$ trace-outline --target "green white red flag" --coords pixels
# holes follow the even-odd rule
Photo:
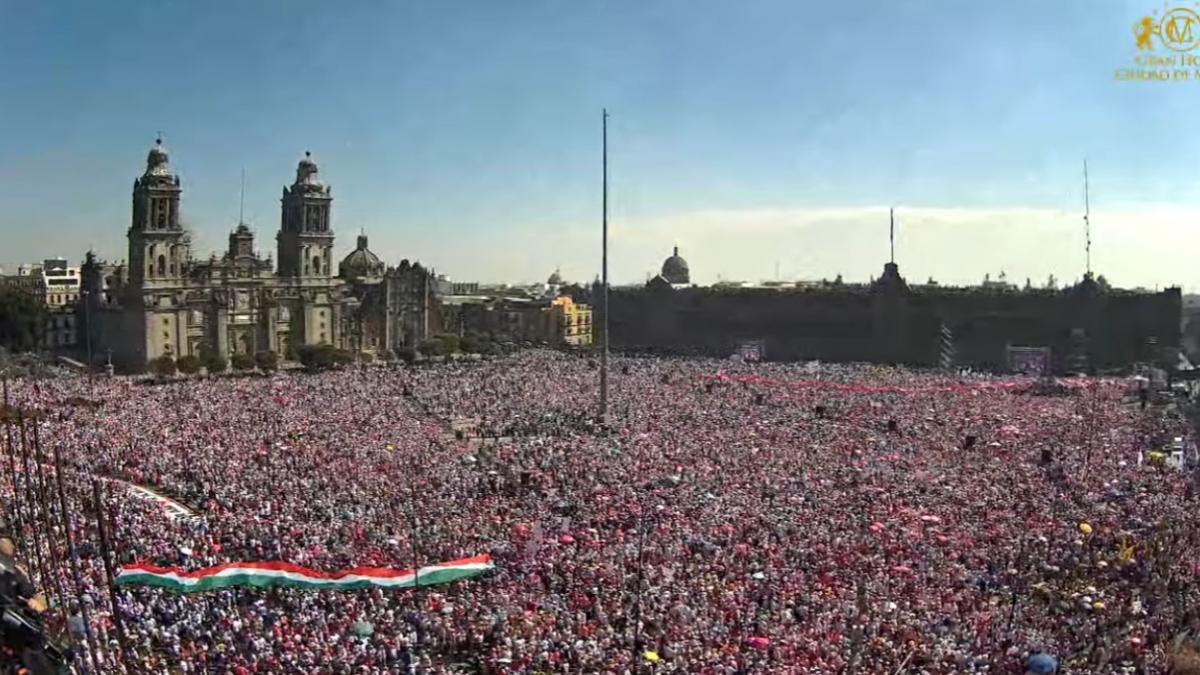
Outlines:
[[[282,562],[247,562],[229,563],[203,569],[187,571],[181,568],[165,568],[141,563],[123,566],[116,578],[116,585],[133,585],[156,586],[180,593],[198,592],[231,587],[277,587],[322,590],[351,590],[371,587],[390,588],[403,588],[438,585],[481,575],[494,568],[489,555],[483,555],[422,567],[417,575],[411,570],[363,567],[336,572],[324,572]]]

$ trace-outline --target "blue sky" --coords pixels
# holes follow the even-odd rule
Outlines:
[[[678,241],[700,280],[781,276],[865,278],[879,270],[887,255],[886,206],[899,205],[898,261],[909,276],[970,283],[1004,268],[1010,277],[1070,278],[1082,272],[1081,159],[1088,156],[1091,171],[1095,267],[1120,285],[1200,285],[1200,272],[1184,254],[1200,249],[1200,142],[1193,130],[1200,83],[1126,83],[1112,77],[1135,56],[1132,23],[1162,3],[1079,0],[980,2],[917,0],[864,0],[848,3],[759,0],[343,2],[0,2],[0,261],[10,264],[56,254],[78,259],[89,244],[110,260],[124,258],[130,188],[159,129],[184,182],[183,213],[200,256],[220,247],[237,220],[240,172],[247,172],[246,212],[264,253],[273,253],[280,192],[304,150],[311,150],[334,189],[339,255],[350,250],[361,227],[384,260],[419,259],[460,280],[542,279],[558,264],[568,278],[591,279],[598,270],[600,108],[609,107],[614,280],[642,281]]]

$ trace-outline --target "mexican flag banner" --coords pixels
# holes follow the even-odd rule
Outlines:
[[[197,570],[187,571],[180,568],[164,568],[146,564],[123,565],[115,580],[117,585],[157,586],[180,593],[198,592],[230,587],[280,587],[319,590],[350,590],[370,587],[395,588],[437,585],[481,575],[494,567],[488,554],[422,567],[417,575],[410,570],[362,567],[336,572],[322,572],[282,562],[248,562],[230,563]]]

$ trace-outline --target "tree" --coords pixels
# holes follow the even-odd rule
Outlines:
[[[405,363],[410,365],[416,361],[416,350],[410,347],[402,347],[397,354],[397,358]]]
[[[445,343],[435,338],[430,338],[420,343],[418,350],[421,354],[428,357],[435,356],[440,356],[445,354]]]
[[[354,354],[347,350],[338,349],[327,344],[319,345],[303,345],[297,349],[298,359],[306,370],[313,371],[325,370],[335,366],[349,364],[354,362]]]
[[[201,360],[197,357],[193,355],[187,355],[179,358],[176,364],[179,371],[186,375],[193,375],[199,372],[202,365]]]
[[[1109,283],[1103,274],[1096,276],[1096,282],[1099,288],[1104,291],[1110,291],[1111,287]]]
[[[460,352],[462,339],[458,335],[452,334],[443,334],[435,337],[439,340],[443,343],[443,354],[451,354]]]
[[[1058,282],[1054,274],[1050,274],[1047,280],[1045,287],[1050,290],[1057,290],[1058,286]]]
[[[480,353],[481,343],[479,339],[474,335],[468,334],[461,339],[460,348],[463,353]]]
[[[34,351],[40,345],[46,324],[46,308],[30,294],[21,289],[12,287],[0,287],[0,345],[12,352]]]
[[[393,361],[398,357],[392,350],[388,349],[383,349],[378,353],[378,358],[383,361]]]
[[[559,288],[559,296],[568,296],[575,302],[579,304],[590,304],[591,296],[590,288],[584,286],[575,282],[573,282]]]
[[[255,365],[255,361],[253,357],[248,354],[242,353],[236,353],[229,359],[234,370],[239,371],[248,371],[253,369]]]
[[[163,355],[151,361],[150,366],[151,371],[156,375],[163,377],[169,377],[175,375],[177,370],[177,365],[175,359],[169,355]]]
[[[296,348],[297,358],[305,369],[312,371],[324,369],[333,365],[331,350],[328,345],[303,345]]]
[[[278,367],[278,355],[272,351],[260,351],[255,356],[255,362],[259,369],[266,373],[272,373],[276,371]]]
[[[227,359],[218,352],[214,351],[202,351],[200,359],[205,369],[210,375],[224,372],[228,366]]]

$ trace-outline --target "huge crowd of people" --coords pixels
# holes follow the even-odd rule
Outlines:
[[[1070,674],[1164,673],[1172,647],[1200,629],[1200,534],[1195,526],[1196,472],[1167,465],[1157,451],[1187,433],[1183,419],[1129,403],[1123,382],[1083,379],[1034,393],[1030,381],[944,375],[865,365],[751,364],[701,359],[613,358],[607,425],[597,422],[597,365],[586,357],[536,351],[491,360],[418,366],[351,367],[329,373],[198,379],[148,386],[129,379],[65,377],[9,382],[10,406],[40,413],[36,431],[45,466],[57,449],[84,594],[78,597],[56,499],[39,501],[39,455],[22,469],[19,429],[0,465],[7,528],[52,605],[45,619],[70,633],[84,660],[112,673],[695,673],[700,675],[854,673],[1022,673],[1039,653]],[[489,553],[496,569],[479,578],[415,590],[230,589],[194,594],[107,584],[96,511],[105,514],[113,560],[195,569],[227,562],[280,560],[328,572],[361,566],[405,568]],[[133,486],[171,498],[191,513],[180,516]],[[103,482],[100,509],[93,498],[93,478]]]

